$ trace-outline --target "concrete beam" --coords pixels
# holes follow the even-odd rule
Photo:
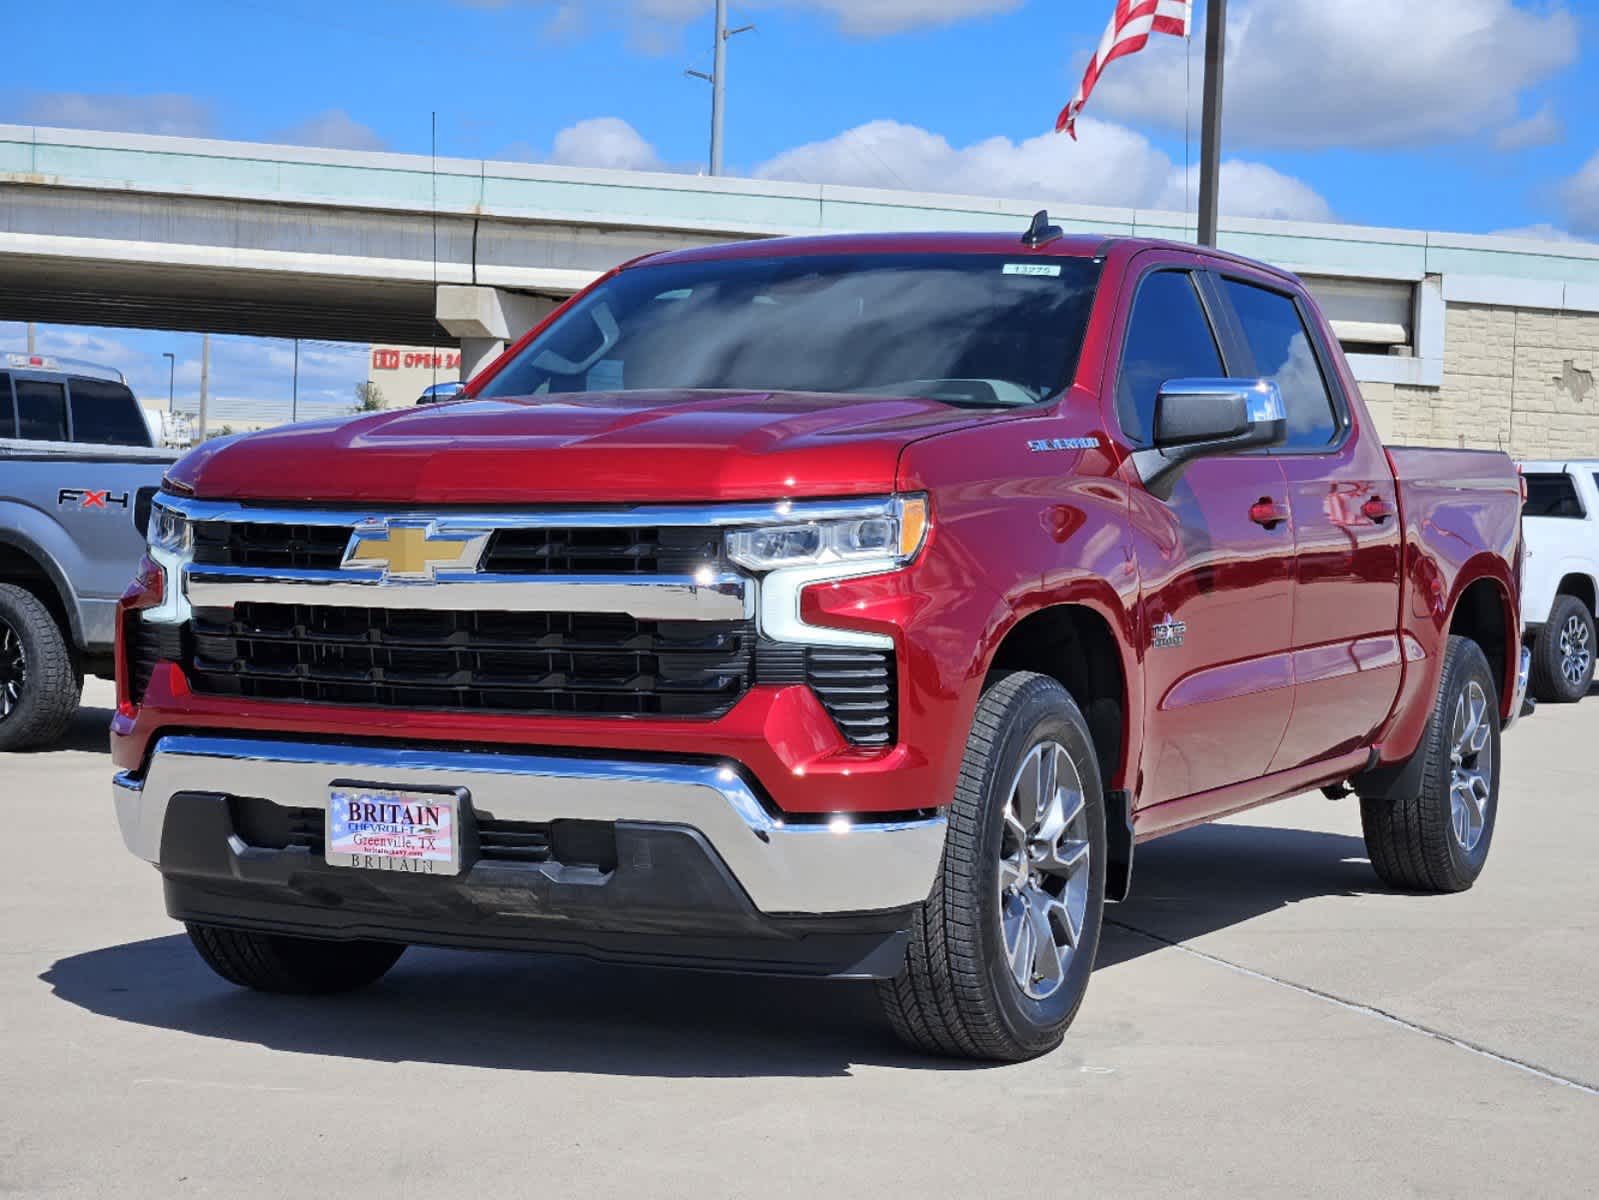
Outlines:
[[[439,285],[436,298],[436,319],[445,330],[461,340],[461,379],[468,380],[502,353],[508,343],[517,340],[553,309],[557,302],[553,299],[489,287],[464,285]]]

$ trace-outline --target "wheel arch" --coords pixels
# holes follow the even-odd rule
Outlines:
[[[1503,581],[1492,575],[1482,574],[1466,582],[1460,589],[1451,610],[1447,634],[1468,637],[1480,647],[1494,674],[1502,711],[1507,696],[1513,695],[1519,664],[1521,640],[1513,602]]]
[[[68,581],[54,560],[29,538],[14,529],[0,529],[0,583],[11,583],[24,588],[36,596],[50,611],[60,625],[69,635],[74,648],[83,645],[82,630],[73,592]]]
[[[1136,664],[1128,661],[1129,638],[1119,636],[1105,605],[1082,598],[1039,606],[1013,620],[1004,630],[989,657],[985,674],[997,670],[1028,670],[1054,678],[1070,693],[1084,715],[1101,766],[1109,857],[1106,888],[1108,898],[1122,900],[1130,893],[1133,846],[1130,779],[1139,749],[1133,740],[1139,723],[1130,718],[1140,700]]]
[[[1564,574],[1556,585],[1555,595],[1572,595],[1586,605],[1591,617],[1599,611],[1599,594],[1593,577],[1585,572],[1575,571]]]

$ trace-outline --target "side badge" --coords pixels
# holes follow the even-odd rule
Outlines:
[[[1098,449],[1100,442],[1097,436],[1031,440],[1027,442],[1027,449],[1032,452],[1043,452]]]
[[[1183,645],[1186,632],[1186,623],[1172,618],[1168,613],[1164,620],[1155,624],[1152,628],[1152,648],[1156,649],[1175,648]]]

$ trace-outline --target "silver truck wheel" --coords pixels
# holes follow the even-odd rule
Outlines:
[[[1004,811],[998,872],[1000,933],[1007,963],[1016,984],[1032,1000],[1048,1000],[1064,983],[1071,959],[1081,942],[1087,914],[1091,848],[1083,784],[1069,752],[1056,741],[1035,744],[1016,773]]]
[[[20,751],[48,745],[60,737],[76,712],[81,692],[81,678],[77,673],[70,648],[50,610],[32,593],[16,585],[0,584],[0,751]]]
[[[1486,865],[1496,819],[1500,776],[1498,691],[1487,661],[1477,644],[1461,636],[1449,637],[1439,693],[1417,754],[1421,756],[1420,770],[1404,794],[1361,797],[1361,814],[1366,844],[1374,870],[1391,887],[1414,891],[1457,892],[1470,888]]]
[[[1107,860],[1103,794],[1098,763],[1088,725],[1068,692],[1054,679],[1027,671],[993,676],[979,703],[949,817],[943,861],[931,893],[914,920],[903,974],[878,986],[885,1013],[901,1040],[928,1053],[1010,1061],[1035,1057],[1057,1047],[1082,1002],[1094,962],[1102,920]]]
[[[1538,634],[1532,648],[1531,692],[1540,702],[1569,703],[1577,701],[1588,693],[1594,679],[1596,642],[1594,618],[1583,601],[1575,596],[1562,594],[1555,597],[1548,620]]]

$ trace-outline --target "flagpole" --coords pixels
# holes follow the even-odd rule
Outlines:
[[[1208,0],[1199,195],[1198,244],[1213,247],[1217,245],[1217,222],[1225,46],[1226,0]]]

